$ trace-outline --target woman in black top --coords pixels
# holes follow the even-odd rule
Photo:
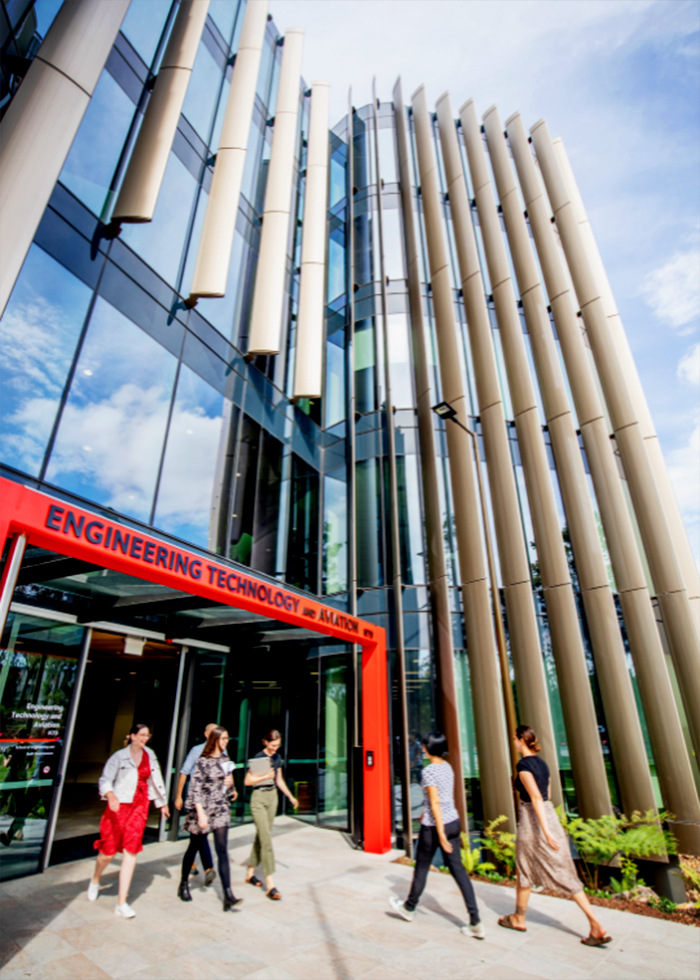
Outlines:
[[[246,882],[257,887],[263,887],[263,882],[254,874],[258,865],[262,865],[267,898],[278,901],[282,896],[275,886],[273,878],[275,863],[272,839],[272,827],[278,804],[278,789],[287,796],[295,810],[299,803],[289,789],[282,774],[283,763],[279,750],[281,743],[280,731],[272,730],[262,739],[263,747],[261,752],[257,753],[256,758],[268,758],[270,766],[268,771],[260,775],[254,775],[249,769],[245,778],[245,785],[254,787],[251,797],[250,809],[256,828],[256,836],[250,855],[246,877]]]
[[[551,780],[548,764],[536,754],[540,749],[536,734],[532,728],[521,724],[516,730],[514,738],[515,748],[522,757],[517,766],[518,774],[515,785],[520,794],[521,802],[516,845],[516,912],[498,920],[500,926],[518,931],[526,931],[525,917],[532,885],[537,884],[547,889],[570,895],[585,914],[589,922],[590,933],[581,943],[591,946],[601,946],[612,941],[595,916],[575,869],[571,856],[568,839],[550,799]]]

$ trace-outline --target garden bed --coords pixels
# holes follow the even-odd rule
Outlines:
[[[665,912],[651,906],[645,902],[617,897],[605,898],[589,895],[589,900],[593,906],[615,909],[640,915],[673,921],[700,928],[700,910],[693,908],[678,908],[672,912]],[[515,889],[515,880],[504,878],[497,880],[477,874],[469,876],[474,880],[503,886],[511,889]],[[535,893],[570,900],[571,896],[544,889]],[[404,855],[394,860],[394,863],[413,867],[415,862]],[[438,873],[449,874],[447,870],[443,871],[431,865],[431,870]]]

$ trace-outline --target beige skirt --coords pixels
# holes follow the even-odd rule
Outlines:
[[[568,837],[558,818],[552,803],[548,801],[544,803],[547,825],[550,833],[560,845],[559,850],[553,850],[548,844],[539,823],[534,807],[529,803],[521,803],[516,844],[516,861],[521,886],[526,888],[538,885],[546,889],[572,895],[582,891],[583,885],[577,874],[571,855]]]

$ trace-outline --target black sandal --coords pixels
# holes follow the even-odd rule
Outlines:
[[[276,887],[273,887],[270,891],[266,893],[266,897],[272,900],[281,900],[282,897]]]
[[[247,878],[245,882],[255,887],[263,887],[263,882],[254,875],[248,879]]]

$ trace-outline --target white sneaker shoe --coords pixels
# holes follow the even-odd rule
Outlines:
[[[95,883],[91,880],[88,887],[87,892],[87,897],[89,901],[94,902],[98,898],[99,892],[99,883]]]
[[[130,907],[128,903],[124,903],[121,905],[117,905],[115,909],[115,915],[120,916],[126,919],[134,918],[136,914],[132,908]]]
[[[462,933],[467,936],[482,940],[486,937],[486,933],[485,928],[482,922],[467,926],[461,928]]]
[[[389,903],[394,912],[407,921],[412,921],[415,914],[415,910],[411,911],[407,910],[403,902],[399,898],[390,897]]]

